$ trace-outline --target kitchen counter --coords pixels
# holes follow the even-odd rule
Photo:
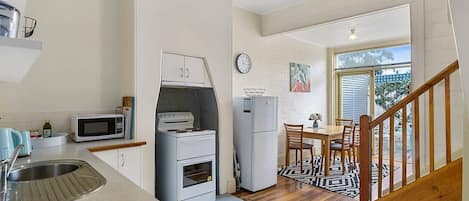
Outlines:
[[[90,151],[97,147],[107,147],[108,149],[111,147],[117,148],[129,146],[139,146],[145,144],[140,141],[132,140],[116,139],[118,140],[109,140],[90,142],[75,143],[71,142],[64,145],[53,147],[37,149],[34,149],[31,156],[18,159],[17,165],[47,160],[72,159],[82,160],[87,162],[102,175],[106,178],[106,183],[102,189],[84,196],[77,200],[82,201],[126,201],[134,200],[143,201],[152,201],[156,200],[152,195],[133,183],[114,169],[91,153]]]

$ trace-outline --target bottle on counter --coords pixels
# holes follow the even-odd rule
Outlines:
[[[46,138],[51,137],[52,135],[52,127],[49,121],[47,120],[43,126],[43,137]]]

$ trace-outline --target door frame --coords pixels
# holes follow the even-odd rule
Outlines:
[[[334,75],[336,84],[335,91],[332,93],[336,96],[335,102],[336,112],[335,117],[340,119],[342,114],[341,107],[342,102],[341,91],[341,77],[349,75],[364,75],[369,74],[370,78],[369,91],[369,116],[374,120],[375,112],[375,74],[376,70],[387,69],[399,68],[399,67],[403,68],[407,66],[411,67],[411,74],[413,77],[413,69],[412,62],[407,62],[409,63],[404,63],[395,65],[391,64],[391,65],[374,66],[352,69],[354,68],[339,70],[335,69]],[[375,147],[376,147],[375,137],[373,136],[371,140],[372,148],[372,153],[376,153]],[[389,47],[403,45],[401,44],[397,44],[395,45],[391,45],[374,48],[367,48],[369,49],[373,49]],[[334,60],[338,54],[347,52],[342,52],[334,54]],[[413,80],[411,79],[410,87],[412,88],[413,84]],[[355,51],[366,50],[366,49],[355,50]],[[409,92],[413,91],[411,88]],[[353,51],[347,51],[350,52],[355,52]]]

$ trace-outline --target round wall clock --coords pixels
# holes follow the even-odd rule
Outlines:
[[[249,55],[245,53],[242,53],[238,55],[236,59],[236,65],[237,69],[240,73],[245,74],[249,72],[252,68],[252,63],[251,59]]]

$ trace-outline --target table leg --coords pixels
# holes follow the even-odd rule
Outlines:
[[[331,140],[327,139],[325,141],[324,147],[325,146],[324,150],[325,152],[324,157],[325,155],[325,176],[329,176],[329,172],[330,158],[330,141]]]

